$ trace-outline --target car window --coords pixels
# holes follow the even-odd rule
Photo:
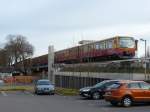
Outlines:
[[[94,84],[94,87],[97,88],[104,86],[104,85],[106,82],[107,81],[103,81],[99,83],[98,82],[95,86]]]
[[[103,82],[97,84],[93,87],[99,88],[103,88],[104,89],[116,82],[117,81],[109,81],[111,82],[107,81],[103,81]]]
[[[106,87],[110,86],[115,83],[117,83],[117,81],[111,81],[107,83],[106,82],[105,87]]]
[[[142,82],[144,83],[140,83],[142,89],[150,89],[150,84],[146,83]]]
[[[130,83],[129,85],[128,83],[128,88],[133,89],[140,89],[140,84],[138,83]]]
[[[38,80],[37,85],[50,85],[50,82],[48,81],[39,81]]]
[[[121,83],[115,83],[111,85],[107,88],[110,89],[118,89],[121,85]]]

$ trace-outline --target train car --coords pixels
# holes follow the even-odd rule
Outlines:
[[[75,46],[77,47],[74,47],[67,49],[55,52],[55,63],[75,63],[79,62],[79,53],[78,55],[79,51],[79,48],[78,50],[79,46]]]
[[[95,41],[90,43],[81,45],[67,49],[55,52],[55,63],[72,63],[89,62],[96,62],[106,60],[123,59],[129,59],[134,57],[135,56],[135,52],[137,49],[137,41],[132,37],[121,36],[117,36],[115,37],[99,41]]]
[[[31,62],[32,66],[32,69],[35,71],[43,71],[43,70],[47,71],[48,69],[48,54],[44,55],[41,55],[43,56],[36,57],[32,59],[32,64]]]

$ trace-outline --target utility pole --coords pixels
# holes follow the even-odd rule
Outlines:
[[[147,80],[147,64],[146,60],[147,54],[147,41],[143,39],[140,39],[140,40],[145,42],[145,80]]]

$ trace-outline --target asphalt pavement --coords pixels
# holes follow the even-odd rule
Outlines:
[[[112,106],[107,102],[106,102],[103,100],[92,100],[80,98],[79,96],[72,96],[74,97],[69,96],[51,95],[35,95],[32,93],[27,91],[23,92],[22,91],[18,92],[5,92],[1,91],[0,94],[0,111],[3,112],[150,112],[150,104],[138,104],[128,108],[120,107],[116,107]]]

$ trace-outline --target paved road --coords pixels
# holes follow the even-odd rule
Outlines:
[[[114,107],[112,106],[108,103],[103,100],[98,100],[96,101],[92,100],[82,99],[79,97],[69,97],[56,95],[52,96],[46,95],[42,95],[38,96],[33,94],[29,92],[0,92],[0,111],[5,112],[149,112],[150,110],[150,105],[145,105],[147,104],[141,105],[136,105],[129,108],[119,107]]]

